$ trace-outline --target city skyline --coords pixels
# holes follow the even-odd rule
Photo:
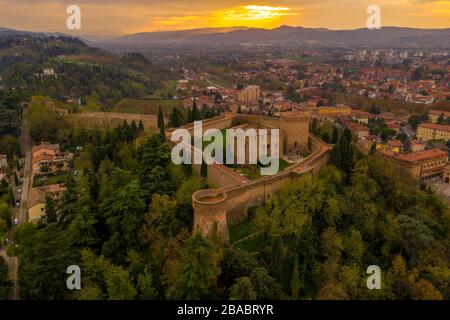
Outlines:
[[[196,0],[185,1],[177,0],[163,2],[158,0],[150,1],[137,0],[127,1],[105,1],[101,0],[89,1],[82,0],[72,3],[58,0],[46,1],[22,0],[18,1],[0,0],[0,13],[1,27],[23,30],[46,32],[62,32],[80,35],[96,35],[111,36],[145,32],[192,29],[211,27],[217,28],[239,26],[271,29],[283,25],[335,29],[353,29],[365,27],[368,15],[365,11],[370,4],[380,5],[382,26],[390,26],[428,28],[448,28],[450,19],[450,1],[418,0],[383,0],[376,3],[372,1],[340,0],[329,0],[317,2],[308,0],[300,1],[285,0],[281,1],[250,1],[234,0],[225,2],[213,0],[207,2]],[[66,29],[67,7],[72,4],[78,5],[81,9],[82,21],[81,30],[70,31]]]

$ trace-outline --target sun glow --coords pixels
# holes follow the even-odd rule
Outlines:
[[[218,13],[217,18],[218,22],[225,25],[235,25],[256,26],[263,27],[268,26],[274,24],[276,25],[282,18],[286,16],[290,16],[294,15],[290,8],[284,7],[278,7],[255,5],[248,5],[235,8],[229,9],[222,11]]]
[[[243,6],[238,9],[228,10],[223,12],[224,18],[229,20],[248,21],[262,20],[267,19],[271,19],[283,16],[289,15],[290,9],[285,7],[278,7],[262,6],[250,5],[248,6]]]

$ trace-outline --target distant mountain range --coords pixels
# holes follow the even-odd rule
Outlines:
[[[122,48],[143,48],[153,46],[178,45],[231,45],[250,44],[259,45],[266,44],[270,45],[322,47],[381,47],[404,48],[450,48],[450,28],[444,29],[424,29],[397,27],[385,27],[379,30],[369,30],[365,28],[350,30],[331,30],[323,28],[309,28],[284,26],[273,29],[268,29],[241,27],[213,28],[207,28],[177,31],[147,32],[133,34],[114,38],[107,40],[99,40],[93,37],[88,41],[89,37],[78,37],[89,44],[97,44],[103,46]],[[0,36],[15,35],[48,36],[61,36],[66,34],[60,33],[48,33],[21,31],[5,28],[0,28]]]
[[[141,47],[157,45],[187,45],[191,44],[212,45],[261,44],[284,45],[297,45],[317,47],[393,47],[450,47],[450,29],[424,29],[393,27],[385,27],[380,30],[369,30],[365,28],[353,30],[332,30],[321,28],[310,28],[282,26],[274,29],[247,28],[243,27],[198,29],[178,31],[156,32],[145,32],[119,37],[103,42],[103,44],[122,47]]]

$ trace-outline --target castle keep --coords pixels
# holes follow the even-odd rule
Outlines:
[[[315,173],[328,162],[331,147],[316,137],[309,134],[309,123],[311,116],[308,112],[288,112],[282,114],[281,118],[252,115],[225,113],[220,116],[204,121],[203,126],[204,131],[215,128],[221,130],[244,124],[256,128],[279,128],[282,142],[280,149],[280,155],[298,155],[302,152],[309,150],[311,154],[299,163],[293,164],[284,170],[273,176],[265,176],[256,180],[250,180],[244,176],[240,175],[230,168],[221,164],[213,164],[208,166],[208,180],[219,187],[215,189],[202,189],[192,195],[192,203],[194,210],[194,231],[200,231],[207,236],[214,232],[225,241],[229,240],[228,228],[243,221],[247,218],[247,212],[249,208],[262,205],[281,189],[289,180],[306,173]],[[193,124],[182,127],[193,134]],[[168,129],[166,135],[169,139],[175,129]],[[195,171],[200,172],[200,165],[193,165]]]

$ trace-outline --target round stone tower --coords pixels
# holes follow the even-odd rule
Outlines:
[[[194,224],[193,228],[194,232],[199,231],[206,236],[211,236],[213,232],[217,232],[217,236],[225,242],[229,242],[229,236],[227,220],[227,211],[226,206],[227,194],[220,189],[203,189],[194,193],[192,197],[192,202],[194,210]]]

